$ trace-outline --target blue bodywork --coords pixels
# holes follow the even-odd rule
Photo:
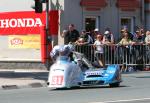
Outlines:
[[[104,85],[109,84],[111,86],[119,86],[119,85],[121,81],[121,75],[119,65],[110,65],[105,69],[101,69],[103,68],[97,69],[90,69],[84,72],[84,78],[82,86],[83,85]]]
[[[108,84],[112,87],[117,87],[119,86],[121,81],[122,81],[121,76],[120,66],[119,65],[111,64],[113,65],[108,65],[107,68],[97,68],[92,65],[86,58],[83,54],[75,52],[74,54],[76,58],[76,59],[80,59],[81,64],[80,62],[79,64],[82,70],[84,75],[84,79],[83,80],[82,85],[104,85]],[[83,68],[86,66],[87,69]],[[84,67],[83,65],[84,63]]]

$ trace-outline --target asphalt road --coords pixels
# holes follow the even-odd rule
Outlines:
[[[150,90],[149,92],[150,84],[150,72],[136,72],[138,73],[127,74],[123,74],[123,82],[121,83],[121,87],[117,88],[109,88],[108,86],[92,87],[83,87],[79,89],[57,90],[52,90],[48,88],[41,88],[27,89],[7,90],[1,90],[0,93],[0,103],[150,103]]]

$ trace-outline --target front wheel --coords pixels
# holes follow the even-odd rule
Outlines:
[[[120,85],[120,83],[112,83],[108,85],[111,87],[119,87]]]

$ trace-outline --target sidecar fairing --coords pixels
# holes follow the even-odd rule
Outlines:
[[[78,65],[69,61],[68,58],[69,57],[64,56],[60,56],[57,60],[50,68],[50,70],[48,80],[48,87],[57,88],[68,88],[76,86],[80,86],[80,85],[83,80],[83,73]]]

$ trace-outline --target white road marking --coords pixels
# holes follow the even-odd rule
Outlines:
[[[134,99],[124,100],[120,100],[110,101],[98,102],[89,102],[92,103],[114,103],[125,102],[136,101],[149,100],[150,100],[150,98],[142,98],[138,99]]]

